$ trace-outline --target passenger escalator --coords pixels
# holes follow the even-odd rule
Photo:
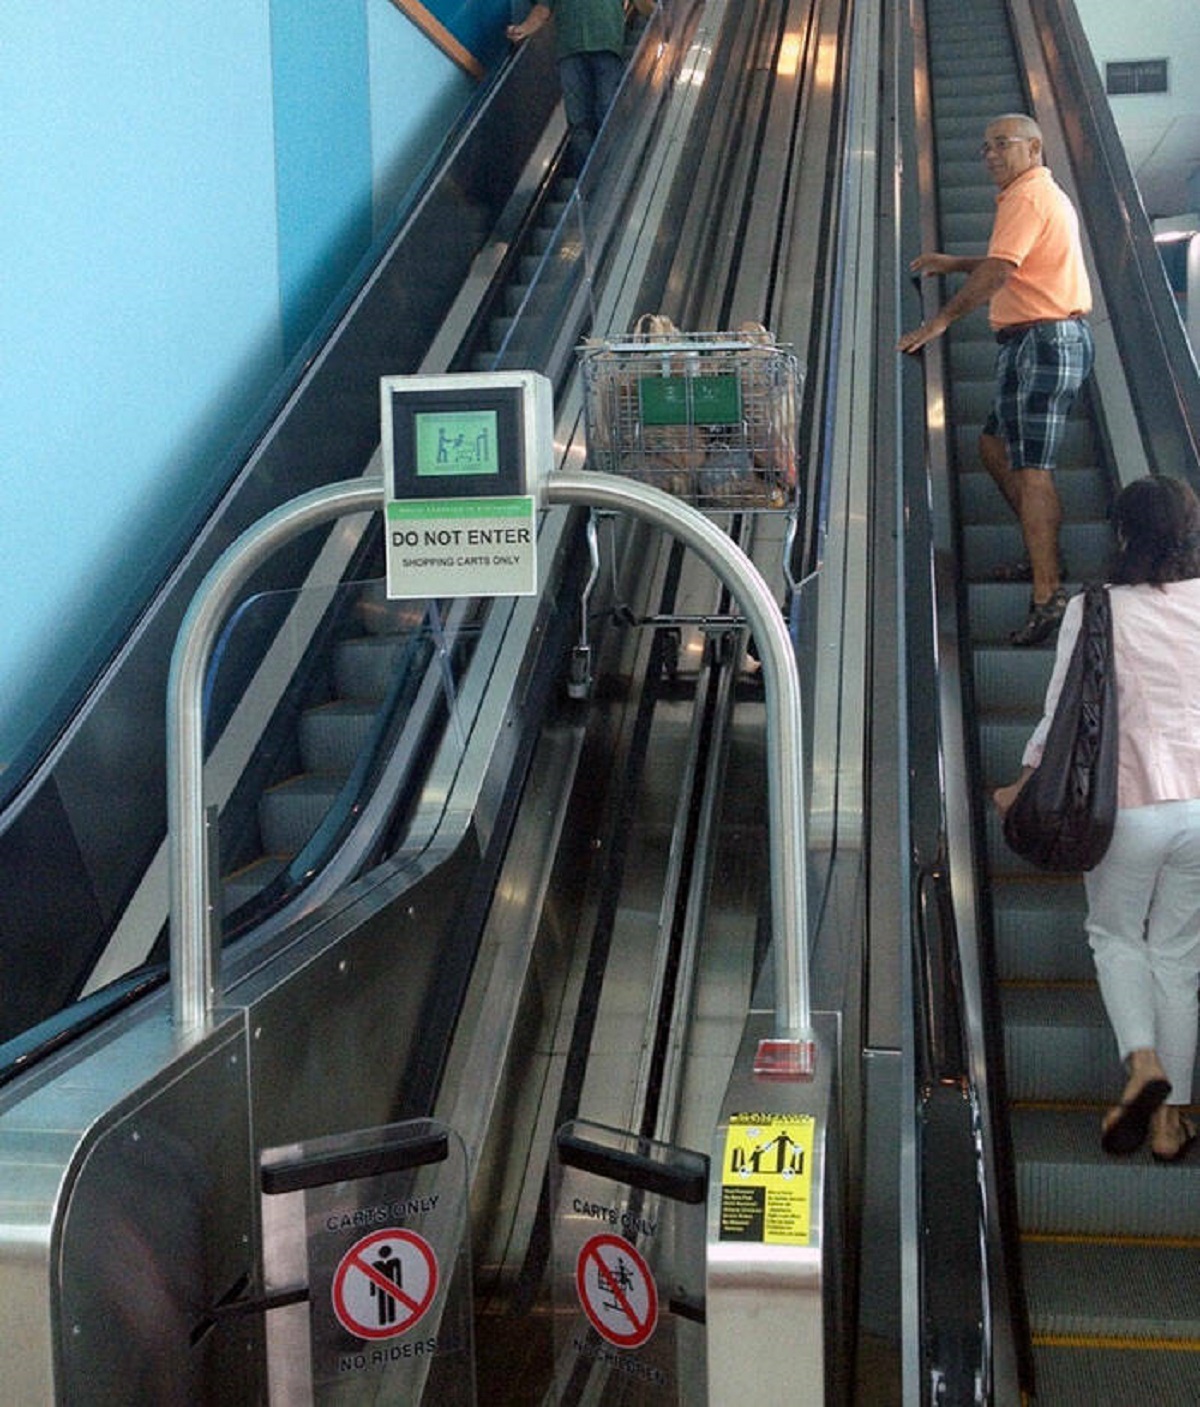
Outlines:
[[[1015,649],[1006,639],[1027,608],[1029,583],[1010,579],[1023,549],[1015,521],[978,462],[975,442],[989,407],[994,344],[981,312],[953,326],[944,365],[947,478],[938,488],[951,526],[945,546],[957,560],[957,638],[949,648],[961,657],[968,809],[973,814],[981,941],[979,1023],[973,1033],[984,1101],[992,1100],[993,1216],[1012,1225],[1008,1274],[1021,1389],[1048,1403],[1191,1402],[1200,1394],[1200,1356],[1197,1352],[1196,1189],[1200,1170],[1156,1168],[1147,1152],[1118,1162],[1099,1150],[1100,1115],[1118,1096],[1124,1078],[1095,984],[1083,927],[1082,880],[1040,873],[1008,852],[987,797],[993,787],[1016,776],[1024,744],[1040,715],[1053,648]],[[986,122],[1004,112],[1033,111],[1046,131],[1048,160],[1060,182],[1115,135],[1096,125],[1080,95],[1094,101],[1095,85],[1069,20],[1047,18],[1046,8],[985,0],[925,0],[936,224],[925,225],[922,244],[958,253],[982,253],[991,224],[992,190],[976,154]],[[1117,248],[1146,248],[1146,235],[1135,227],[1105,227],[1103,183],[1076,196],[1090,237],[1102,348],[1095,375],[1076,408],[1057,480],[1065,510],[1061,541],[1069,589],[1106,578],[1112,542],[1108,511],[1116,489],[1147,469],[1198,476],[1189,430],[1172,425],[1157,448],[1147,430],[1163,400],[1136,384],[1149,344],[1134,331],[1141,314],[1115,266],[1137,264]],[[1195,403],[1194,364],[1161,359],[1162,332],[1152,343],[1162,382],[1183,386],[1175,405]],[[1016,1400],[1017,1384],[1000,1380],[994,1400]],[[1158,298],[1155,315],[1168,332],[1175,313]],[[1144,430],[1133,430],[1132,398]],[[1123,165],[1110,147],[1107,162]]]

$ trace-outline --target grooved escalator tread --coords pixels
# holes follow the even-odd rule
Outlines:
[[[1193,1346],[1181,1346],[1175,1351],[1157,1351],[1147,1348],[1081,1347],[1065,1345],[1038,1345],[1035,1350],[1037,1369],[1037,1403],[1050,1407],[1092,1407],[1101,1403],[1132,1407],[1192,1407],[1200,1401],[1200,1355]]]
[[[1027,1239],[1023,1242],[1022,1261],[1032,1330],[1035,1337],[1080,1338],[1095,1340],[1149,1341],[1200,1346],[1200,1240],[1182,1238],[1176,1241],[1076,1241]]]
[[[1100,1126],[1106,1104],[1035,1104],[1031,1101],[1011,1108],[1011,1128],[1015,1158],[1019,1218],[1023,1234],[1044,1233],[1073,1236],[1200,1238],[1200,1154],[1173,1166],[1155,1163],[1147,1147],[1127,1157],[1115,1157],[1100,1150]]]

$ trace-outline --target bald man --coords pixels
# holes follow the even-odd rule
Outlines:
[[[1025,114],[1004,114],[987,123],[980,154],[997,189],[995,220],[985,256],[965,257],[936,252],[921,253],[911,264],[912,271],[927,275],[966,273],[966,281],[938,312],[900,339],[899,350],[913,355],[942,334],[958,318],[987,302],[990,324],[998,342],[995,401],[979,440],[980,459],[1019,521],[1029,561],[1010,574],[1033,582],[1027,620],[1008,637],[1017,646],[1037,645],[1055,634],[1068,601],[1060,576],[1059,534],[1061,506],[1052,475],[1070,407],[1093,364],[1094,348],[1087,315],[1091,310],[1091,294],[1074,206],[1043,163],[1043,138],[1037,123]]]

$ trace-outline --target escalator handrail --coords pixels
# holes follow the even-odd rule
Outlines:
[[[1004,1400],[1004,1393],[1029,1380],[1030,1338],[1020,1280],[1011,1161],[1001,1157],[996,1121],[1002,1075],[993,1058],[996,1045],[995,1021],[983,994],[989,983],[977,846],[980,807],[972,794],[970,757],[961,663],[958,543],[951,508],[956,499],[950,472],[950,451],[945,413],[949,384],[945,338],[923,349],[924,391],[923,467],[915,497],[928,507],[934,689],[937,709],[937,769],[942,781],[941,833],[929,839],[930,860],[949,896],[939,904],[938,947],[957,956],[954,963],[934,963],[930,955],[914,955],[913,970],[934,972],[948,981],[938,990],[915,993],[916,1006],[927,1013],[924,1024],[944,1025],[955,1012],[953,1038],[941,1048],[962,1050],[961,1071],[942,1071],[943,1079],[956,1074],[977,1112],[976,1160],[980,1218],[979,1259],[983,1314],[981,1379]],[[921,249],[940,249],[934,167],[928,28],[924,0],[911,0],[916,101],[915,130],[909,153],[915,155],[920,199]],[[931,936],[919,923],[913,939],[917,944]]]

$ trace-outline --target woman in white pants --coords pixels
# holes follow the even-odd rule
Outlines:
[[[1188,1114],[1197,1046],[1197,992],[1200,969],[1200,503],[1187,483],[1153,475],[1127,486],[1113,510],[1119,551],[1110,591],[1119,719],[1118,815],[1112,842],[1103,860],[1085,877],[1088,911],[1086,924],[1102,997],[1128,1076],[1120,1103],[1109,1109],[1102,1122],[1101,1143],[1107,1153],[1132,1154],[1149,1138],[1152,1155],[1160,1162],[1179,1162],[1194,1143],[1197,1129]],[[1060,634],[1043,717],[1025,749],[1021,777],[993,794],[1002,815],[1037,764],[1082,618],[1082,596],[1069,603]]]

